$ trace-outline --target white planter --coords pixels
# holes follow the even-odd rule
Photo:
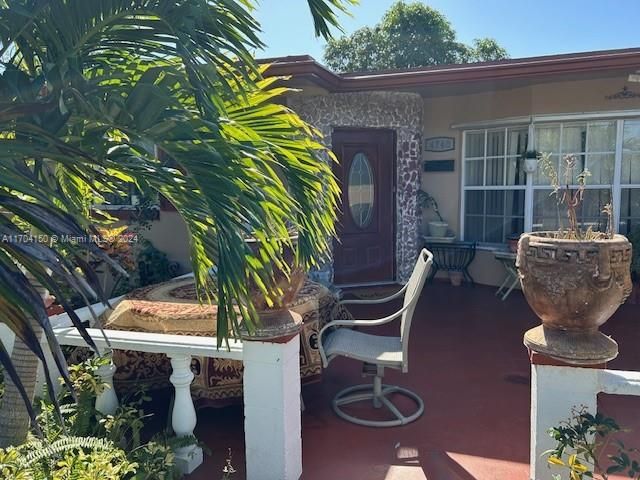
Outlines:
[[[536,158],[526,158],[524,161],[524,168],[525,172],[530,174],[535,173],[538,163],[538,159]]]
[[[444,222],[436,221],[429,221],[429,232],[431,236],[436,237],[444,237],[447,235],[448,227],[448,223]]]

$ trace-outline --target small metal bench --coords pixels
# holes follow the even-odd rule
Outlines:
[[[433,263],[428,280],[431,281],[439,270],[450,272],[461,272],[465,281],[474,284],[473,279],[469,273],[468,268],[475,257],[477,242],[456,241],[454,242],[432,242],[426,243],[425,247],[433,253]]]

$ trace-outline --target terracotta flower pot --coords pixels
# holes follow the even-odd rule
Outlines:
[[[259,324],[255,330],[250,333],[245,330],[241,333],[241,338],[246,341],[259,341],[277,343],[286,343],[299,333],[303,325],[303,320],[301,315],[285,308],[275,310],[258,311]]]
[[[299,266],[295,265],[295,251],[286,245],[281,253],[284,261],[290,268],[289,272],[274,266],[274,284],[280,292],[270,297],[271,305],[256,283],[250,281],[249,288],[252,302],[258,313],[259,324],[253,333],[246,331],[240,335],[246,340],[285,342],[297,334],[302,326],[302,321],[298,314],[288,311],[287,306],[291,304],[304,284],[306,277],[306,271]],[[256,253],[259,247],[259,242],[253,238],[246,241]],[[293,245],[297,243],[297,237],[292,237]]]
[[[448,272],[451,285],[457,287],[461,286],[462,283],[464,278],[462,272],[452,271]]]
[[[542,328],[533,329],[525,334],[525,344],[536,351],[550,355],[571,363],[599,363],[614,358],[617,354],[617,343],[598,332],[598,328],[608,320],[629,295],[632,287],[630,273],[631,245],[624,235],[616,235],[611,239],[584,241],[552,238],[554,234],[549,232],[537,232],[533,234],[523,234],[518,244],[517,265],[525,298],[542,323]]]
[[[274,285],[280,290],[280,294],[271,297],[272,305],[270,305],[265,296],[255,282],[249,282],[249,289],[252,301],[257,311],[278,310],[284,308],[294,300],[297,294],[304,284],[306,277],[306,272],[300,267],[295,265],[295,252],[292,248],[285,246],[281,254],[285,264],[289,266],[290,270],[288,273],[275,266],[273,271],[274,281]],[[255,253],[259,248],[259,241],[252,239],[245,240],[250,246]],[[295,245],[297,241],[297,237],[292,237],[293,244]]]

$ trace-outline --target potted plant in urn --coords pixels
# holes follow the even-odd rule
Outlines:
[[[437,216],[438,221],[428,221],[428,232],[424,232],[433,237],[446,237],[448,230],[448,224],[443,218],[439,211],[438,203],[430,194],[422,190],[418,190],[418,205],[421,211],[431,208]]]
[[[559,205],[566,209],[567,226],[556,231],[527,233],[522,235],[518,243],[517,265],[524,295],[533,310],[542,321],[542,325],[525,332],[524,344],[534,351],[574,364],[598,364],[616,358],[618,350],[616,342],[599,332],[598,328],[610,318],[631,292],[630,265],[632,246],[625,236],[612,234],[612,208],[607,204],[602,211],[608,216],[608,225],[605,232],[595,231],[592,226],[584,230],[578,221],[578,208],[582,205],[588,171],[581,172],[574,178],[577,158],[571,154],[563,158],[563,181],[561,186],[557,172],[550,159],[550,154],[542,154],[539,163],[539,168],[550,180]]]
[[[302,327],[302,317],[288,308],[292,303],[306,280],[306,270],[298,264],[296,252],[298,237],[295,233],[290,232],[289,238],[281,242],[262,241],[255,238],[249,238],[245,240],[253,255],[261,255],[261,248],[279,248],[283,262],[280,264],[268,263],[264,278],[270,279],[272,290],[266,291],[266,281],[254,277],[247,280],[248,289],[258,322],[251,329],[245,324],[240,329],[243,340],[267,341],[279,343],[288,341],[296,335]]]

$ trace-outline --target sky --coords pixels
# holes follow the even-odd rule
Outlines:
[[[640,0],[431,0],[423,2],[444,14],[452,24],[457,33],[459,42],[471,43],[475,37],[494,37],[501,46],[505,47],[512,58],[562,53],[636,47],[640,47]],[[256,15],[263,29],[262,39],[268,45],[263,51],[257,52],[258,58],[303,54],[308,54],[322,62],[324,40],[314,38],[312,22],[306,0],[258,0],[259,4]],[[360,0],[360,5],[351,8],[352,17],[341,15],[341,23],[345,32],[349,33],[360,27],[375,25],[394,0]]]

